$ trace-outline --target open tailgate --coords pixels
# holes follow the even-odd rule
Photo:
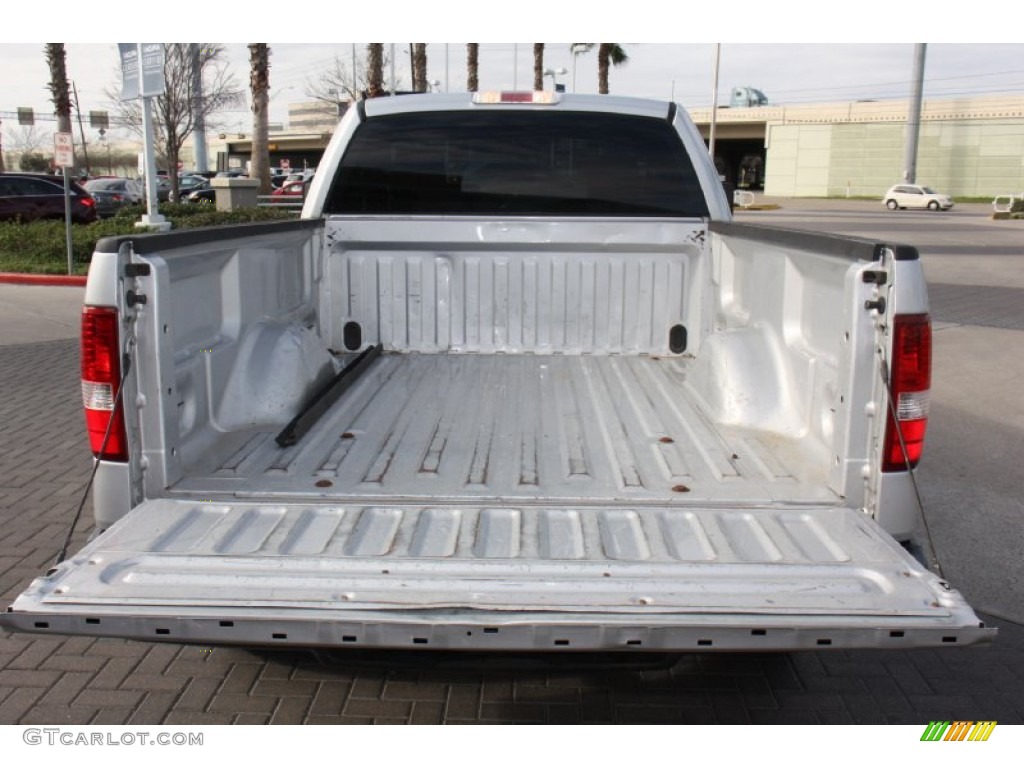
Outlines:
[[[630,505],[623,508],[502,506],[232,503],[151,499],[27,589],[0,618],[11,630],[109,636],[196,643],[500,650],[746,650],[963,645],[989,641],[996,632],[982,624],[961,596],[911,557],[879,527],[856,510],[839,507],[724,509]]]

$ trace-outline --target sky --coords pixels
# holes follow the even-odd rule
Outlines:
[[[107,5],[108,18],[101,18],[96,6],[86,14],[75,11],[45,30],[34,13],[34,23],[17,24],[19,11],[6,8],[0,34],[0,112],[6,140],[16,127],[15,109],[31,106],[42,119],[52,115],[42,43],[24,43],[24,29],[78,41],[66,43],[69,77],[76,83],[82,112],[114,108],[105,92],[119,84],[117,40],[195,38],[199,29],[203,40],[304,38],[305,42],[271,43],[271,120],[284,122],[289,102],[303,101],[317,76],[337,58],[349,65],[353,44],[316,41],[332,32],[367,39],[397,37],[440,40],[479,39],[598,39],[603,34],[641,42],[623,43],[630,61],[610,74],[611,93],[676,100],[689,107],[707,107],[712,99],[716,39],[720,39],[719,104],[727,104],[732,86],[752,86],[764,92],[772,104],[900,98],[909,96],[914,39],[930,40],[926,62],[925,97],[1010,93],[1009,104],[1024,101],[1024,52],[1016,22],[998,24],[1002,0],[989,3],[976,20],[965,6],[953,14],[922,15],[917,8],[901,13],[892,2],[859,1],[855,8],[817,2],[731,3],[724,9],[696,12],[679,3],[676,19],[655,23],[670,5],[647,0],[616,4],[591,0],[587,22],[581,23],[567,3],[525,1],[509,6],[452,0],[421,4],[390,0],[383,18],[359,19],[343,4],[306,0],[296,18],[287,18],[280,4],[270,16],[240,23],[237,3],[229,9],[199,11],[187,5],[149,29],[134,16],[143,4]],[[530,88],[532,84],[532,43],[481,42],[480,89]],[[428,78],[453,91],[465,89],[465,42],[428,43]],[[545,66],[568,70],[558,78],[571,92],[573,61],[569,43],[546,43]],[[222,43],[239,89],[248,93],[248,53],[244,43]],[[581,92],[597,91],[596,50],[576,58],[576,89]],[[401,84],[409,85],[407,43],[396,43],[396,69]],[[248,111],[222,114],[223,126],[243,130],[251,123]],[[1019,8],[1006,2],[1007,21],[1019,19]],[[509,9],[517,9],[513,18],[497,18]],[[356,43],[357,56],[363,56],[366,43]],[[493,17],[476,20],[482,8]],[[40,118],[41,130],[53,125]]]

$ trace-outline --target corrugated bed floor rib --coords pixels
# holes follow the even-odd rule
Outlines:
[[[275,441],[276,430],[230,435],[220,444],[219,453],[200,462],[171,490],[175,493],[233,494],[239,497],[315,497],[360,499],[549,502],[600,504],[619,501],[635,503],[833,503],[837,500],[811,466],[802,460],[797,441],[717,427],[701,411],[685,382],[687,358],[641,357],[384,354],[297,445],[282,450]]]

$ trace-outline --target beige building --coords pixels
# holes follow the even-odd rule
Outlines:
[[[772,196],[881,196],[888,187],[902,179],[908,103],[905,99],[727,109],[719,108],[716,130],[716,158],[726,160],[725,174],[742,185],[741,161],[731,149],[738,141],[746,142],[746,150],[759,137],[763,142],[764,192]],[[955,196],[988,196],[1024,190],[1024,93],[986,96],[924,100],[918,149],[917,180]],[[692,110],[691,115],[707,137],[711,110]]]
[[[345,110],[347,106],[321,101],[308,101],[310,102],[289,103],[288,108],[288,131],[296,133],[312,133],[333,132]]]
[[[881,196],[889,186],[902,180],[908,102],[904,99],[814,104],[719,107],[716,128],[716,164],[728,180],[740,188],[761,189],[769,196],[821,197],[830,196]],[[924,100],[919,138],[917,181],[958,197],[983,197],[1024,192],[1024,94],[998,95]],[[288,159],[293,168],[316,166],[338,122],[333,106],[318,102],[290,104],[288,130],[270,136],[272,164]],[[220,154],[234,167],[243,167],[251,149],[251,135],[240,133],[211,136],[211,159]],[[706,140],[709,136],[711,109],[694,109],[689,112]]]

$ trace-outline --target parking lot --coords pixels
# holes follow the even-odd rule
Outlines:
[[[888,239],[918,246],[929,282],[935,335],[932,407],[927,448],[920,472],[928,526],[944,575],[1000,633],[992,646],[910,651],[830,651],[781,654],[689,654],[672,657],[615,657],[588,655],[489,656],[399,652],[264,651],[0,633],[0,724],[439,723],[926,723],[931,720],[987,720],[1024,725],[1024,505],[1018,458],[1024,455],[1024,402],[1019,387],[1024,371],[1024,222],[991,221],[987,205],[958,206],[948,213],[887,211],[877,202],[783,200],[779,210],[737,213],[740,221]],[[37,575],[48,569],[64,538],[91,468],[79,397],[76,317],[83,289],[0,285],[0,447],[0,600],[5,606]],[[71,551],[88,536],[88,509]]]

